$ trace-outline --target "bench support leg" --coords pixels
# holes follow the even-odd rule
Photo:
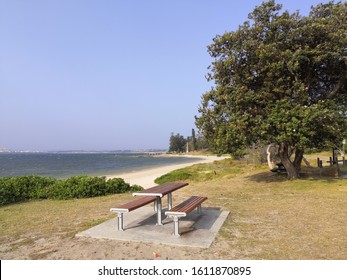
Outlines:
[[[123,213],[118,213],[118,231],[124,231],[123,224]]]
[[[200,214],[201,212],[201,204],[197,206],[197,213]]]
[[[179,231],[179,218],[176,216],[173,217],[174,225],[174,235],[176,236],[180,236]]]

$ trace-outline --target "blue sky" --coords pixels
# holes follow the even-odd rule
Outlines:
[[[167,149],[171,132],[189,136],[194,125],[194,117],[198,112],[201,95],[212,87],[205,79],[211,60],[206,48],[217,34],[235,30],[246,20],[248,14],[263,1],[191,0],[146,0],[0,0],[0,147],[15,150],[69,150],[154,149]],[[311,6],[325,1],[308,0],[304,1],[279,0],[283,7],[291,11],[300,10],[301,14],[307,15]]]

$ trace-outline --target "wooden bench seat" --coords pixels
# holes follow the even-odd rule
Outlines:
[[[208,199],[206,198],[208,197],[192,196],[178,205],[174,207],[170,210],[165,212],[165,213],[168,217],[172,217],[174,221],[174,235],[179,236],[180,236],[179,229],[179,218],[187,216],[187,214],[191,212],[196,208],[197,208],[198,213],[201,213],[201,203]]]
[[[135,200],[133,200],[122,205],[116,208],[111,208],[110,211],[113,212],[117,213],[118,217],[118,230],[123,231],[124,231],[123,224],[123,214],[132,211],[148,204],[156,201],[156,197],[149,196],[145,196]]]

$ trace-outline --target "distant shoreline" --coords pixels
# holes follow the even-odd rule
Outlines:
[[[165,154],[168,153],[164,150],[107,150],[101,151],[95,150],[75,150],[49,151],[27,150],[14,150],[0,149],[0,154],[53,154],[115,154],[113,153],[119,154],[134,153],[134,154],[138,153],[149,154]]]
[[[125,179],[130,178],[132,181],[135,172],[141,172],[158,169],[154,174],[161,173],[160,169],[170,167],[169,171],[201,162],[206,162],[205,158],[211,158],[210,156],[183,154],[170,154],[157,152],[138,152],[128,153],[124,152],[90,153],[17,153],[0,153],[0,166],[2,166],[0,173],[0,177],[10,177],[35,175],[60,179],[66,179],[75,176],[94,176],[117,177],[125,174]]]

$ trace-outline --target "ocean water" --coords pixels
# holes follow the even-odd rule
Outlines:
[[[9,177],[25,175],[37,175],[61,179],[80,175],[101,176],[135,171],[168,165],[184,163],[193,163],[199,159],[195,158],[154,156],[143,153],[0,153],[0,177]]]

